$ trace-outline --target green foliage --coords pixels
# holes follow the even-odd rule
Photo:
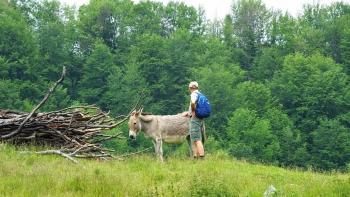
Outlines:
[[[301,143],[306,145],[303,149],[299,149],[298,154],[301,150],[306,158],[309,154],[317,158],[310,161],[311,165],[315,165],[319,168],[327,169],[344,166],[344,162],[337,161],[336,165],[328,163],[318,164],[323,160],[327,161],[327,159],[321,159],[325,156],[316,153],[314,150],[315,145],[314,143],[315,137],[321,137],[315,134],[310,135],[310,132],[317,130],[323,131],[322,123],[322,119],[332,119],[347,112],[350,109],[347,101],[349,96],[349,82],[348,77],[343,71],[341,65],[335,64],[333,60],[319,55],[315,55],[310,57],[305,57],[299,54],[293,56],[288,56],[285,60],[282,70],[275,75],[271,83],[271,88],[280,101],[283,107],[294,122],[297,128],[301,130]],[[342,130],[334,128],[335,135],[340,135]],[[342,157],[346,157],[344,152],[342,152]],[[321,143],[327,143],[325,140]],[[337,151],[336,148],[332,150]]]
[[[162,17],[164,14],[164,9],[161,3],[157,2],[146,1],[142,1],[134,6],[135,18],[134,16],[135,28],[135,32],[137,35],[146,34],[156,34],[161,35],[162,33],[161,22],[162,24]]]
[[[170,35],[175,31],[179,29],[186,29],[198,35],[199,34],[201,33],[201,21],[203,16],[199,15],[194,7],[190,7],[181,2],[182,3],[176,2],[170,2],[165,6],[164,10],[165,12],[164,21],[162,24],[162,29],[164,29],[165,36],[166,35]]]
[[[349,129],[343,126],[339,121],[340,120],[334,119],[336,120],[321,120],[320,124],[316,130],[312,132],[313,142],[312,152],[314,165],[318,168],[327,170],[334,169],[346,169],[346,165],[350,162],[350,136]]]
[[[270,89],[262,84],[253,83],[248,81],[238,84],[237,88],[234,95],[236,109],[229,121],[226,131],[234,142],[230,152],[237,157],[244,157],[253,160],[273,161],[282,164],[290,165],[293,161],[294,152],[298,144],[300,143],[298,139],[298,133],[294,128],[292,121],[289,118],[287,114],[280,110],[272,96]],[[263,151],[262,153],[257,153],[256,150]]]
[[[130,112],[130,106],[133,106],[137,101],[141,95],[143,90],[145,89],[145,83],[142,77],[143,76],[139,76],[139,70],[138,65],[130,63],[125,66],[125,71],[119,70],[121,69],[116,69],[114,72],[110,73],[107,79],[107,85],[108,89],[105,93],[101,98],[101,102],[106,108],[110,109],[113,114],[126,114]],[[147,104],[149,102],[147,98],[147,92],[145,91],[143,92],[145,99],[143,100],[143,104]]]
[[[231,153],[236,157],[241,158],[246,158],[251,160],[268,161],[276,161],[280,147],[277,137],[271,133],[270,122],[267,120],[261,119],[258,117],[256,112],[248,109],[240,108],[235,111],[233,115],[230,119],[226,131],[230,137],[235,143],[232,143],[229,149]]]
[[[259,81],[263,82],[267,80],[271,80],[272,79],[275,72],[280,70],[283,60],[283,56],[281,56],[281,49],[276,47],[277,48],[263,48],[259,56],[257,56],[252,66],[252,68],[250,74],[253,79]]]
[[[276,13],[272,15],[272,19],[271,26],[269,30],[269,40],[270,44],[274,47],[273,49],[277,48],[279,50],[272,50],[272,52],[276,52],[274,54],[277,52],[283,56],[292,53],[298,49],[299,45],[297,34],[295,33],[295,29],[298,28],[297,20],[291,16],[287,13],[281,14],[283,13]],[[280,57],[275,57],[278,58],[282,58]]]
[[[298,54],[294,56],[288,56],[285,60],[282,70],[274,76],[271,85],[273,92],[278,98],[287,112],[296,123],[301,130],[306,132],[314,130],[318,124],[318,118],[325,117],[332,118],[349,110],[349,105],[346,101],[349,90],[348,81],[348,76],[342,71],[342,67],[336,63],[331,59],[318,55],[307,57]]]
[[[259,115],[262,115],[267,109],[271,108],[274,103],[271,93],[270,89],[264,85],[262,84],[258,84],[250,81],[246,81],[237,85],[235,92],[233,96],[235,100],[234,104],[235,108],[247,108],[251,110],[257,111]]]
[[[339,49],[340,55],[340,63],[342,63],[344,65],[345,71],[349,76],[350,74],[350,61],[348,57],[350,56],[350,30],[349,26],[344,26],[344,27],[341,32],[342,32],[342,36],[340,36],[340,51]],[[350,13],[349,15],[345,16],[340,19],[342,21],[339,23],[343,23],[347,24],[350,20]],[[345,21],[347,22],[342,22]]]
[[[79,11],[79,29],[81,30],[82,34],[81,38],[83,43],[84,43],[83,50],[89,52],[93,43],[95,39],[103,40],[104,44],[108,46],[112,50],[119,50],[123,47],[128,44],[127,41],[129,37],[130,29],[127,29],[131,26],[132,20],[131,22],[133,12],[131,11],[132,7],[132,1],[128,0],[119,1],[99,0],[92,0],[89,5],[82,7]]]
[[[20,90],[19,85],[8,80],[1,80],[0,83],[0,93],[1,91],[0,98],[1,102],[0,103],[0,107],[3,108],[18,109],[18,110],[22,109],[23,102],[21,102],[19,91]]]
[[[168,106],[165,102],[168,97],[168,88],[172,89],[171,88],[170,83],[174,83],[168,75],[173,74],[167,72],[167,67],[170,67],[170,62],[169,55],[167,52],[168,44],[167,40],[158,35],[143,35],[138,38],[138,42],[136,47],[132,48],[132,58],[136,58],[131,62],[136,63],[139,68],[138,75],[146,81],[147,87],[151,95],[149,95],[152,99],[148,108],[155,113],[160,113],[168,110],[170,106]]]
[[[294,164],[294,159],[296,152],[297,147],[299,147],[301,142],[300,137],[300,132],[294,128],[294,125],[286,113],[279,109],[274,107],[267,110],[263,116],[263,118],[269,121],[270,125],[271,133],[277,137],[279,143],[280,149],[279,153],[277,155],[277,160],[282,164],[287,165]]]
[[[15,79],[26,80],[30,79],[34,77],[30,71],[30,65],[34,63],[36,52],[35,44],[33,40],[32,33],[26,22],[23,18],[20,13],[13,8],[9,6],[0,6],[0,63],[1,63],[0,67],[1,71],[0,76],[2,79],[6,79],[15,80]]]
[[[244,51],[245,55],[245,59],[242,66],[248,69],[250,68],[254,59],[259,52],[264,40],[265,34],[268,28],[269,22],[271,15],[261,0],[239,0],[233,5],[232,10],[235,35],[237,36],[238,40],[238,44]]]
[[[95,47],[93,51],[89,57],[84,65],[83,70],[83,75],[82,79],[80,83],[81,88],[79,93],[80,97],[83,101],[87,103],[92,104],[99,102],[103,95],[107,89],[107,80],[110,73],[117,69],[113,63],[113,57],[109,50],[107,46],[99,41],[95,43]]]
[[[188,30],[184,29],[177,29],[171,36],[169,42],[169,48],[167,52],[169,56],[171,62],[165,69],[169,78],[166,81],[161,83],[166,84],[166,96],[163,98],[168,98],[168,95],[172,95],[172,100],[167,102],[164,109],[168,112],[180,112],[184,110],[180,104],[184,102],[183,98],[187,92],[186,88],[190,80],[189,77],[191,76],[190,72],[190,68],[196,64],[195,53],[195,48],[191,45],[195,45],[197,41],[195,40],[194,36]]]

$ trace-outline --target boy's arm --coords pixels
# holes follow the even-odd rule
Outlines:
[[[191,113],[192,117],[196,117],[195,116],[196,103],[198,98],[198,94],[196,93],[192,93],[191,96],[191,104],[190,102]]]
[[[191,102],[191,113],[193,117],[195,114],[195,107],[196,107],[195,103]]]

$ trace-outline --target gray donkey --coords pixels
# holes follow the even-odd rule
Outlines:
[[[163,142],[177,144],[182,143],[186,138],[189,145],[191,144],[189,134],[189,122],[190,118],[188,117],[187,112],[185,112],[175,115],[146,115],[142,114],[142,110],[133,111],[131,115],[128,123],[129,129],[129,139],[136,139],[137,132],[143,131],[147,136],[152,138],[155,149],[155,152],[161,161],[163,161],[163,151],[162,144]],[[193,145],[191,153],[195,151]],[[202,134],[204,134],[204,130],[203,128]]]

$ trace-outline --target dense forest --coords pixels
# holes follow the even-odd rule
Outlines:
[[[231,13],[222,20],[211,21],[206,19],[204,10],[188,6],[182,3],[172,2],[166,5],[149,1],[135,3],[130,0],[92,0],[78,9],[62,5],[58,1],[12,0],[0,0],[0,108],[29,111],[41,100],[49,84],[58,79],[63,66],[67,67],[67,78],[40,110],[47,111],[80,104],[95,104],[114,115],[126,114],[142,92],[144,109],[154,114],[175,114],[186,110],[189,98],[187,86],[190,81],[197,80],[201,90],[210,99],[213,109],[212,116],[205,121],[209,138],[206,148],[213,151],[220,150],[237,158],[286,166],[295,166],[325,170],[350,168],[350,5],[338,2],[329,6],[305,5],[301,15],[294,17],[287,13],[269,9],[259,0],[239,0],[233,2]],[[126,142],[114,142],[117,147],[126,149],[130,146]],[[147,143],[142,137],[137,146]]]

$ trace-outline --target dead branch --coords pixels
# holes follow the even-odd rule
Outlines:
[[[35,153],[40,154],[56,154],[64,157],[70,160],[75,163],[78,163],[78,161],[74,159],[74,158],[69,155],[64,153],[60,150],[47,150],[45,151],[40,151]]]
[[[24,125],[33,115],[47,100],[52,92],[55,90],[59,83],[61,83],[64,79],[66,73],[66,69],[67,68],[63,67],[63,70],[60,78],[48,91],[42,100],[28,115],[23,121],[18,128],[14,131],[6,135],[1,136],[2,139],[6,139],[15,135],[19,133],[23,127]]]
[[[116,158],[121,158],[125,157],[139,154],[147,151],[151,149],[153,147],[148,147],[148,148],[135,152],[125,154],[121,155],[120,155]]]

